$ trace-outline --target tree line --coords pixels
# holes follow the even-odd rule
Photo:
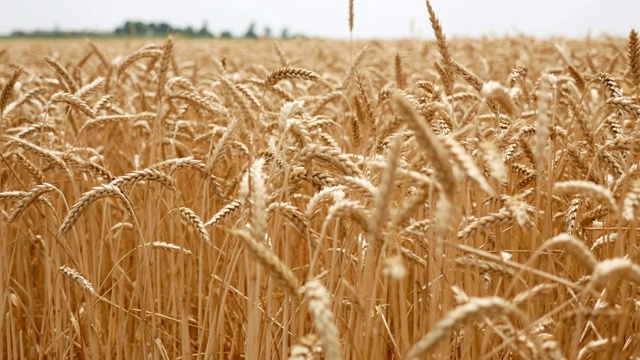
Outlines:
[[[11,33],[10,37],[53,37],[51,38],[63,37],[165,37],[171,34],[178,36],[183,36],[189,38],[220,38],[224,39],[237,38],[255,39],[260,38],[274,38],[287,39],[295,37],[305,37],[299,34],[292,35],[286,27],[282,29],[277,36],[269,26],[265,26],[261,31],[257,30],[257,26],[255,22],[250,23],[246,31],[241,34],[234,34],[228,30],[223,30],[216,34],[210,31],[206,22],[199,28],[188,26],[184,28],[176,27],[164,22],[151,22],[147,23],[140,21],[127,21],[112,32],[80,31],[67,31],[57,30],[47,31],[39,30],[30,32],[20,31],[15,31]]]

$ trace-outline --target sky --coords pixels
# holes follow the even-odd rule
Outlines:
[[[348,24],[348,0],[114,0],[4,0],[0,15],[0,34],[5,35],[15,30],[99,30],[110,31],[120,26],[127,20],[150,22],[166,22],[175,27],[192,26],[198,30],[206,21],[209,31],[217,34],[226,29],[236,36],[243,35],[253,21],[256,25],[256,30],[260,35],[268,25],[275,36],[287,27],[290,33],[327,38],[349,39],[350,35]],[[626,37],[631,29],[640,29],[640,0],[430,0],[447,36],[460,37],[498,36],[524,34],[541,37],[558,36],[581,38],[605,34]],[[385,39],[411,37],[429,39],[433,37],[424,0],[354,0],[355,11],[353,36],[358,39],[381,38]]]

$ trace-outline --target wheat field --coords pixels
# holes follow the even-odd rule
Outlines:
[[[640,359],[640,253],[636,244],[640,201],[640,127],[640,47],[636,30],[626,39],[604,37],[580,40],[513,38],[450,39],[428,3],[425,12],[437,41],[406,40],[365,42],[316,40],[202,41],[173,38],[157,40],[0,41],[0,323],[0,357],[7,359],[619,359]]]

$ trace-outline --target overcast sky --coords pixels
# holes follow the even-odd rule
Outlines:
[[[265,26],[269,26],[277,36],[285,26],[292,33],[331,38],[348,38],[348,0],[134,0],[4,0],[0,12],[0,34],[7,34],[14,30],[56,29],[65,30],[112,30],[129,20],[139,20],[145,22],[166,22],[175,27],[192,26],[198,30],[206,20],[210,31],[216,34],[223,30],[229,30],[235,35],[243,35],[251,22],[255,22],[257,32],[262,33]],[[631,29],[640,27],[640,0],[432,0],[431,3],[440,19],[447,36],[511,35],[521,33],[545,37],[555,35],[582,38],[590,32],[593,37],[604,33],[626,37]],[[425,0],[355,0],[354,38],[390,38],[409,37],[432,38]]]

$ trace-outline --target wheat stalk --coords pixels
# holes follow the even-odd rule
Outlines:
[[[354,0],[349,0],[349,30],[352,34],[353,31],[354,19]]]

